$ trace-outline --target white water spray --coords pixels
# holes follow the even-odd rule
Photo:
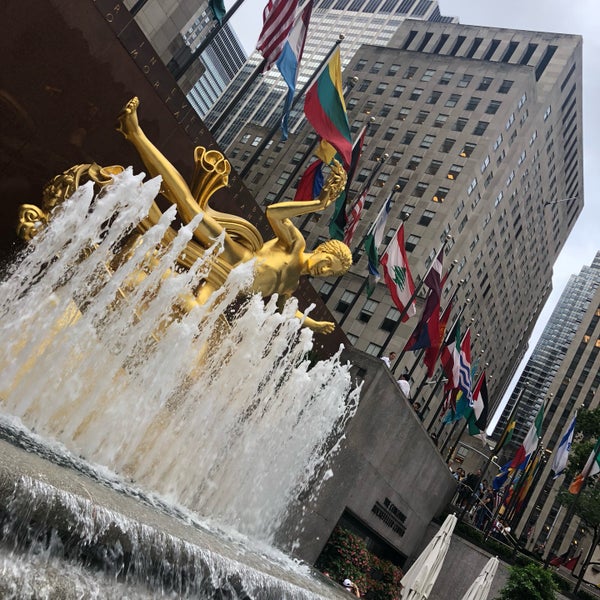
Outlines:
[[[160,264],[131,292],[122,297],[123,284],[143,267],[144,258],[156,248],[175,215],[172,210],[146,234],[130,261],[109,270],[115,249],[147,212],[160,187],[158,179],[145,183],[128,170],[95,199],[90,185],[80,188],[53,217],[50,225],[36,237],[7,280],[0,285],[0,409],[6,414],[16,416],[32,431],[63,443],[71,452],[135,480],[140,486],[264,541],[270,541],[285,517],[287,506],[323,466],[358,402],[359,390],[353,390],[348,365],[341,365],[338,356],[311,367],[306,357],[312,346],[312,334],[294,316],[296,305],[290,301],[282,313],[255,295],[239,307],[228,331],[223,333],[222,315],[250,281],[253,265],[247,264],[231,273],[222,296],[209,305],[196,307],[180,319],[172,319],[172,306],[191,291],[208,262],[198,263],[189,272],[176,274],[176,259],[191,236],[193,224],[182,228],[172,247],[160,250]]]

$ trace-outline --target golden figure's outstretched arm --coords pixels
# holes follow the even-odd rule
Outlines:
[[[341,164],[336,159],[331,166],[331,172],[318,198],[305,201],[286,201],[271,205],[266,208],[266,216],[276,236],[288,246],[292,244],[293,240],[289,230],[289,225],[286,220],[298,216],[325,209],[330,204],[336,200],[345,187],[347,179],[346,173]]]

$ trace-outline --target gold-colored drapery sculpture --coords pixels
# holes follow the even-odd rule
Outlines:
[[[178,214],[182,222],[187,224],[200,213],[204,215],[179,261],[182,267],[190,267],[222,234],[223,238],[223,249],[212,261],[210,271],[195,292],[195,302],[202,304],[223,285],[230,271],[239,264],[255,259],[254,277],[251,292],[257,292],[266,297],[277,293],[282,303],[294,293],[302,275],[321,276],[337,276],[346,272],[352,264],[352,256],[347,246],[336,240],[330,240],[320,245],[312,252],[307,252],[305,239],[290,219],[324,209],[336,199],[345,187],[346,175],[340,163],[334,163],[329,176],[318,198],[304,201],[282,202],[266,207],[266,216],[274,234],[273,238],[265,241],[255,226],[243,218],[214,210],[208,203],[214,193],[227,185],[231,166],[220,152],[199,147],[194,152],[195,170],[189,187],[177,170],[146,136],[140,127],[137,114],[139,103],[138,98],[132,98],[120,113],[118,129],[135,148],[151,176],[161,175],[162,181],[161,192],[168,201],[176,205]],[[101,186],[111,181],[112,175],[123,169],[117,166],[102,168],[94,164],[74,167],[54,179],[45,189],[42,210],[33,205],[23,205],[20,212],[19,233],[24,239],[30,239],[48,221],[50,209],[74,192],[80,182],[91,179]],[[142,220],[139,229],[143,232],[159,221],[162,213],[158,205],[154,202],[148,215]],[[328,333],[334,329],[334,323],[314,320],[297,313],[306,325],[317,332]],[[169,227],[163,243],[168,243],[176,236],[176,231]]]

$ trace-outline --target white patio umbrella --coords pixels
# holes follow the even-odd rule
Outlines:
[[[487,600],[498,566],[499,562],[497,557],[491,557],[478,576],[462,598],[461,600]]]
[[[439,574],[450,544],[450,540],[457,521],[456,515],[448,515],[440,529],[402,579],[403,590],[402,591],[401,600],[424,600],[428,598]]]

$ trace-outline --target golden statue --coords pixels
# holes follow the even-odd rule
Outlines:
[[[318,198],[305,201],[285,201],[266,207],[266,216],[275,236],[265,242],[256,228],[242,217],[218,212],[207,205],[215,191],[227,185],[231,166],[220,152],[199,147],[195,151],[195,170],[191,186],[187,185],[182,176],[146,136],[139,125],[137,114],[139,99],[133,98],[126,105],[119,116],[118,130],[134,145],[151,177],[160,175],[162,179],[161,192],[169,202],[176,205],[179,217],[187,224],[200,213],[203,217],[179,261],[181,265],[188,268],[218,239],[222,239],[222,251],[215,256],[209,273],[196,289],[194,302],[203,304],[222,286],[230,271],[237,265],[254,260],[254,279],[250,292],[257,292],[266,297],[277,294],[282,305],[294,292],[302,275],[329,277],[343,275],[352,265],[351,252],[345,244],[336,240],[330,240],[320,245],[312,252],[306,252],[306,242],[300,231],[292,222],[291,218],[325,209],[336,200],[346,185],[346,173],[338,162],[334,161],[330,174]],[[75,188],[72,179],[72,171],[83,167],[87,176],[102,185],[120,167],[101,168],[96,165],[85,165],[72,168],[50,184],[52,194],[58,198],[67,197]],[[316,321],[297,312],[297,317],[304,319],[304,324],[316,332],[331,333],[336,325],[332,322]],[[150,213],[138,227],[143,232],[159,221],[162,214],[157,204],[153,203]],[[31,237],[38,230],[27,224],[22,211],[20,228]],[[24,205],[35,223],[45,222],[32,205]],[[176,231],[170,227],[163,242],[167,243],[175,237]],[[60,180],[69,174],[66,181]]]

